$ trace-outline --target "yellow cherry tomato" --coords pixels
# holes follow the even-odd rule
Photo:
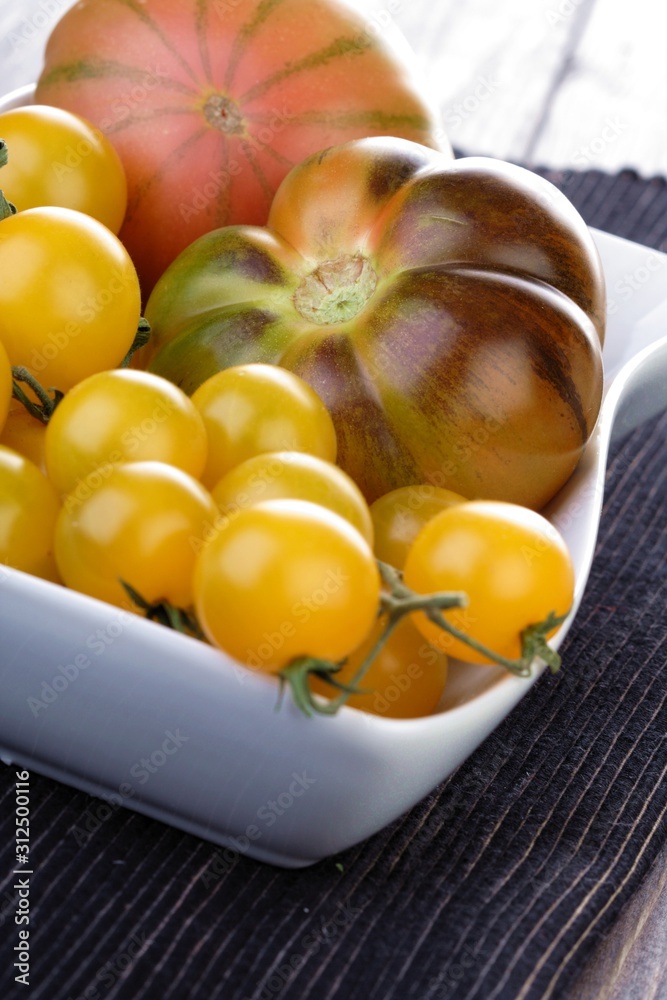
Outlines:
[[[392,633],[357,686],[368,693],[351,695],[346,704],[369,713],[390,718],[413,718],[432,714],[438,706],[446,684],[448,663],[446,655],[432,647],[409,619],[404,618]],[[340,671],[333,676],[338,682],[350,684],[359,668],[375,644],[385,626],[385,619],[380,619],[367,639],[350,656]],[[311,689],[329,699],[336,697],[339,691],[313,675],[310,681]]]
[[[320,504],[343,516],[358,529],[370,546],[373,542],[373,527],[368,506],[361,492],[349,476],[333,463],[302,452],[273,452],[252,457],[229,471],[212,490],[213,497],[224,516],[233,517],[240,510],[269,499],[300,499]]]
[[[63,208],[35,208],[7,217],[0,225],[0,336],[12,365],[24,366],[48,389],[53,387],[65,392],[88,375],[117,366],[123,359],[133,342],[140,316],[140,290],[135,268],[123,245],[103,224],[79,212]]]
[[[7,446],[32,461],[42,472],[46,474],[45,455],[45,440],[47,425],[31,415],[21,403],[11,401],[7,419],[0,435],[0,444]]]
[[[561,617],[571,607],[574,589],[574,570],[567,547],[559,532],[540,514],[518,505],[492,501],[472,501],[446,509],[429,522],[418,535],[407,557],[404,574],[405,585],[422,594],[440,591],[464,591],[468,597],[468,607],[446,611],[444,615],[451,623],[494,652],[513,659],[521,656],[521,632],[529,625],[543,621],[552,612]],[[419,612],[413,616],[415,623],[424,636],[438,648],[465,661],[480,663],[490,662],[486,657],[440,629]]]
[[[375,540],[375,552],[378,559],[400,570],[404,567],[408,552],[419,532],[428,521],[447,508],[466,501],[464,497],[452,491],[427,484],[422,484],[398,488],[380,497],[372,503],[370,510],[374,528]]]
[[[226,369],[208,379],[192,394],[192,400],[204,419],[209,441],[208,461],[201,481],[210,489],[232,468],[254,455],[277,451],[295,451],[306,452],[332,462],[336,459],[336,435],[328,410],[313,389],[299,377],[277,366],[262,364],[247,364]]]
[[[54,559],[53,546],[55,524],[59,509],[59,501],[55,490],[40,470],[30,461],[23,456],[4,446],[0,446],[0,563],[55,582],[59,579]]]
[[[156,375],[130,369],[116,369],[91,375],[71,389],[57,407],[50,420],[46,431],[45,456],[49,478],[61,494],[72,493],[82,497],[91,491],[90,477],[99,478],[98,470],[122,463],[153,460],[177,466],[196,478],[201,474],[206,458],[207,440],[202,418],[190,399],[174,384]]]
[[[11,367],[7,353],[1,341],[0,342],[0,432],[4,426],[9,412],[12,396],[12,376]]]
[[[8,145],[9,159],[2,171],[2,186],[6,196],[20,211],[41,206],[58,206],[78,210],[98,220],[115,233],[119,231],[125,214],[127,202],[127,185],[125,173],[118,154],[106,136],[88,121],[70,112],[51,106],[31,105],[6,111],[0,115],[0,134]]]
[[[192,602],[192,577],[197,549],[204,535],[212,530],[218,513],[214,502],[202,485],[182,470],[159,462],[140,462],[108,467],[106,476],[87,498],[80,501],[72,496],[67,497],[56,524],[55,543],[56,560],[63,580],[67,586],[115,605],[132,607],[120,580],[125,581],[149,603],[167,601],[179,608],[188,608]]]
[[[324,507],[302,500],[270,500],[241,511],[234,520],[225,520],[198,556],[194,579],[195,607],[199,622],[210,641],[241,662],[263,671],[276,672],[297,656],[308,655],[338,661],[359,645],[373,626],[379,607],[380,578],[370,546],[348,521]]]

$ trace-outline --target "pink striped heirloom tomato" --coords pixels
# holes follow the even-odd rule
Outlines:
[[[601,339],[604,327],[604,281],[598,253],[586,225],[569,201],[549,182],[522,168],[487,158],[452,159],[416,143],[385,137],[353,141],[309,157],[289,173],[276,193],[266,228],[226,227],[200,238],[180,255],[157,284],[145,310],[154,332],[150,368],[191,392],[218,370],[249,361],[274,363],[295,372],[311,385],[331,411],[338,439],[338,461],[371,501],[393,489],[416,483],[433,484],[470,498],[493,498],[540,509],[570,476],[596,422],[602,391]]]
[[[234,223],[264,224],[275,190],[292,165],[325,146],[362,136],[392,134],[432,145],[439,145],[433,116],[399,44],[393,45],[391,27],[363,16],[353,4],[335,0],[143,0],[139,3],[111,0],[82,0],[71,7],[53,30],[46,49],[44,70],[37,86],[37,100],[76,112],[99,127],[115,145],[128,175],[129,202],[121,237],[134,259],[146,293],[166,267],[193,239],[219,226]]]

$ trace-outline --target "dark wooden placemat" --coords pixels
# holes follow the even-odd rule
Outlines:
[[[14,769],[1,768],[0,996],[47,1000],[131,998],[135,1000],[292,1000],[518,1000],[565,996],[599,938],[610,928],[667,841],[667,714],[666,539],[667,415],[640,428],[613,448],[597,552],[584,602],[563,649],[565,668],[558,677],[543,676],[515,711],[458,771],[408,814],[360,846],[302,871],[285,871],[269,867],[38,776],[31,774],[31,970],[29,990],[14,983],[17,893],[14,889]],[[667,190],[664,180],[642,181],[629,171],[613,177],[597,173],[547,173],[577,205],[589,224],[659,249],[667,249]]]

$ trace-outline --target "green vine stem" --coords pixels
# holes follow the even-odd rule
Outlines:
[[[0,222],[8,217],[17,213],[16,207],[6,199],[4,194],[0,189]],[[4,166],[8,163],[8,147],[4,140],[0,139],[0,168]]]
[[[558,617],[552,612],[542,621],[529,626],[521,633],[522,656],[514,660],[500,655],[453,626],[441,613],[447,609],[466,607],[467,596],[459,591],[420,595],[407,587],[396,569],[378,560],[378,565],[386,590],[382,593],[378,617],[386,621],[380,635],[348,684],[340,682],[336,676],[346,661],[335,662],[304,655],[296,658],[279,672],[280,693],[276,708],[280,708],[285,690],[288,686],[295,704],[306,716],[336,714],[352,694],[367,693],[359,685],[397,626],[406,615],[420,610],[441,628],[486,657],[520,678],[530,677],[535,658],[541,658],[554,674],[561,668],[560,656],[548,645],[547,635],[565,621],[568,613]],[[119,580],[131,601],[147,618],[187,635],[206,640],[194,613],[174,606],[165,601],[150,603],[125,581]],[[311,690],[310,679],[315,675],[339,692],[336,697],[328,700],[319,700]]]
[[[64,393],[54,388],[45,389],[34,375],[26,368],[22,366],[12,366],[12,373],[13,384],[12,391],[13,398],[20,402],[34,418],[44,424],[48,423],[56,407],[64,397]],[[135,352],[147,344],[150,337],[151,329],[150,324],[141,316],[132,346],[118,367],[123,368],[128,367]],[[37,399],[32,398],[22,389],[21,384],[27,385]]]
[[[555,673],[560,667],[560,657],[546,642],[546,635],[565,620],[567,614],[559,618],[552,613],[542,622],[528,627],[522,635],[522,656],[515,660],[502,656],[455,627],[439,613],[443,606],[432,599],[442,595],[417,595],[404,585],[400,572],[392,567],[378,560],[378,565],[384,582],[390,588],[389,593],[382,597],[383,606],[395,609],[400,618],[405,614],[415,610],[423,610],[428,618],[444,630],[482,655],[520,677],[530,676],[532,663],[535,656],[541,656]],[[526,634],[529,641],[529,648],[526,650]]]
[[[157,622],[171,629],[196,638],[205,641],[205,636],[194,614],[186,609],[178,608],[166,601],[151,603],[144,598],[126,581],[118,579],[130,599],[144,614],[147,619]]]
[[[131,363],[134,354],[148,343],[151,333],[151,328],[149,322],[143,317],[140,318],[136,334],[133,342],[125,357],[120,363],[119,368],[127,368]]]
[[[378,560],[378,566],[386,588],[381,597],[380,615],[386,619],[385,628],[347,686],[336,680],[335,674],[340,671],[342,664],[310,657],[299,657],[280,671],[281,696],[285,686],[289,686],[296,705],[307,715],[317,714],[334,715],[351,695],[360,692],[359,684],[395,628],[405,615],[421,610],[438,626],[493,662],[498,664],[519,677],[530,677],[533,661],[539,656],[554,673],[560,669],[560,656],[547,644],[547,635],[565,620],[567,614],[558,617],[552,612],[541,622],[533,624],[522,632],[522,656],[515,660],[500,655],[452,625],[441,613],[448,608],[463,607],[467,604],[467,595],[455,592],[420,595],[409,589],[403,582],[401,574],[394,568]],[[310,688],[309,678],[313,674],[340,691],[337,697],[326,702],[315,698]]]
[[[64,396],[61,391],[53,388],[46,390],[36,378],[24,366],[12,366],[12,396],[19,401],[33,417],[43,423],[48,424],[49,420],[58,404]],[[39,402],[32,400],[21,387],[21,383],[29,386]]]

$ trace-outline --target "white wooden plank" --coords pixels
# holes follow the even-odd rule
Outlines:
[[[665,55],[665,37],[667,33],[667,9],[653,0],[634,0],[630,6],[626,0],[598,0],[576,53],[575,59],[557,94],[541,139],[533,153],[534,161],[555,166],[596,167],[613,173],[627,166],[635,168],[644,176],[667,173],[667,59]]]
[[[0,64],[3,68],[1,90],[5,93],[19,86],[35,81],[40,71],[43,59],[43,52],[49,33],[65,11],[71,7],[76,0],[0,0]]]
[[[410,41],[426,71],[431,90],[437,97],[448,133],[453,144],[463,151],[517,160],[523,159],[541,115],[553,81],[557,76],[565,58],[574,20],[582,16],[583,7],[575,7],[572,19],[551,16],[559,0],[470,0],[464,4],[457,0],[441,0],[431,5],[424,0],[402,0],[394,18]]]
[[[667,952],[667,849],[663,849],[641,887],[624,908],[614,927],[594,951],[586,967],[569,994],[567,1000],[663,1000],[667,994],[665,959]]]

